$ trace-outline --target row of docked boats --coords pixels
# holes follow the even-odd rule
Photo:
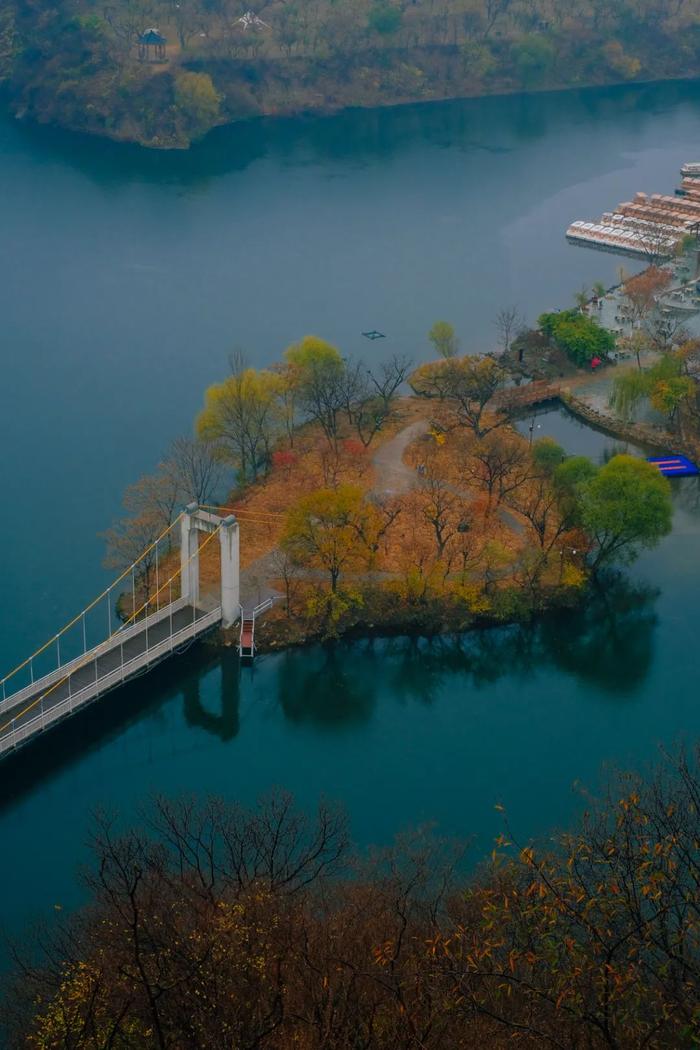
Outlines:
[[[681,168],[682,182],[675,195],[636,193],[631,201],[622,202],[614,211],[604,213],[599,221],[576,220],[567,229],[567,238],[571,243],[643,259],[656,263],[675,254],[679,246],[690,233],[700,239],[700,164],[688,163]]]

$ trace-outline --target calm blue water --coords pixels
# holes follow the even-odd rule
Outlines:
[[[274,360],[287,343],[313,330],[353,353],[427,352],[423,334],[438,316],[455,323],[465,349],[487,350],[494,342],[493,319],[500,306],[517,303],[528,316],[568,302],[581,284],[615,279],[616,259],[567,247],[562,232],[572,218],[597,214],[638,189],[671,190],[681,162],[694,158],[700,125],[700,89],[693,84],[516,99],[486,100],[224,129],[187,155],[156,155],[0,122],[0,352],[3,364],[0,477],[5,511],[0,518],[0,662],[9,666],[41,641],[102,585],[100,530],[111,524],[124,486],[154,465],[167,440],[189,427],[205,386],[224,372],[228,350],[241,345],[258,365]],[[18,929],[31,911],[77,900],[73,872],[84,858],[90,808],[106,804],[130,814],[149,791],[213,791],[250,801],[275,784],[290,788],[308,807],[323,793],[347,804],[359,842],[385,841],[406,825],[435,820],[445,832],[476,837],[475,858],[498,830],[493,804],[504,802],[522,838],[571,820],[579,804],[573,782],[595,785],[605,763],[640,764],[654,757],[660,743],[696,737],[700,722],[693,630],[698,589],[698,489],[693,481],[678,486],[675,535],[640,561],[633,577],[577,614],[528,629],[480,633],[452,643],[375,642],[266,658],[240,675],[234,658],[191,655],[119,694],[0,769],[0,834],[6,919]],[[602,457],[612,442],[554,413],[539,422],[571,449]],[[372,326],[387,332],[386,342],[368,344],[359,334]]]

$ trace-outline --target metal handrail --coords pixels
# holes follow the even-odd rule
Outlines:
[[[154,663],[186,641],[204,632],[221,619],[221,607],[187,625],[160,642],[117,667],[106,675],[56,704],[47,711],[43,711],[22,725],[14,727],[0,738],[0,757],[13,750],[33,736],[92,701],[97,699],[144,667]]]

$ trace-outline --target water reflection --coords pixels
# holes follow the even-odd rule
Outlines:
[[[276,692],[283,713],[290,722],[301,724],[311,724],[317,727],[338,729],[369,721],[376,704],[376,678],[372,672],[373,654],[366,646],[356,645],[349,660],[347,646],[316,647],[310,650],[293,650],[281,655],[276,670]]]
[[[632,695],[642,687],[654,660],[654,634],[658,621],[655,604],[660,594],[659,590],[620,573],[610,573],[591,585],[587,599],[581,608],[568,615],[546,617],[540,627],[543,657],[559,669],[572,673],[581,681],[595,685],[598,689],[615,696]]]
[[[691,477],[676,480],[673,487],[674,506],[683,510],[694,517],[700,516],[700,477]]]
[[[228,652],[221,657],[220,668],[221,682],[220,691],[220,713],[216,714],[209,711],[201,701],[202,675],[189,675],[183,689],[184,711],[185,722],[188,726],[202,729],[225,742],[232,740],[237,736],[240,728],[240,706],[241,674],[240,661],[236,653]]]
[[[453,687],[460,678],[466,678],[463,688],[473,691],[484,690],[506,677],[523,684],[551,667],[564,672],[614,697],[632,696],[642,688],[654,661],[654,634],[658,621],[655,607],[660,591],[623,573],[610,573],[592,586],[580,608],[546,616],[531,624],[471,631],[463,635],[379,640],[369,643],[340,643],[326,648],[285,653],[276,669],[277,693],[285,717],[294,723],[339,728],[367,721],[373,714],[379,692],[390,694],[403,704],[411,700],[427,707],[439,701],[441,690]]]
[[[242,171],[258,160],[270,155],[283,164],[338,162],[345,169],[392,158],[421,144],[470,152],[507,153],[518,146],[556,134],[559,128],[617,120],[637,113],[639,122],[682,103],[700,104],[700,86],[692,81],[666,84],[593,88],[566,92],[446,101],[439,105],[424,103],[381,109],[355,109],[333,115],[286,118],[257,118],[216,129],[189,150],[156,151],[50,128],[0,120],[0,141],[15,138],[21,149],[32,152],[41,162],[56,162],[74,167],[102,184],[120,185],[128,179],[197,188],[229,172]],[[600,158],[579,154],[573,159],[579,178],[600,169]],[[546,169],[540,168],[541,177],[546,177]]]

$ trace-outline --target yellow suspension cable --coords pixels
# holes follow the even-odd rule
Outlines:
[[[220,531],[221,525],[216,528],[187,560],[159,589],[155,594],[148,598],[139,609],[134,611],[126,621],[102,643],[92,650],[90,656],[76,666],[66,675],[49,688],[20,712],[15,715],[0,727],[0,735],[15,722],[28,713],[59,687],[67,682],[71,676],[98,658],[100,649],[126,628],[131,621],[136,619],[160,593],[174,581],[190,563]]]
[[[35,658],[44,652],[60,637],[79,622],[82,617],[89,612],[113,589],[131,572],[133,568],[149,554],[179,522],[184,512],[182,512],[155,541],[148,546],[137,559],[96,598],[42,646],[0,680],[0,687],[23,669]]]
[[[202,505],[202,509],[217,512],[225,511],[233,514],[237,517],[242,514],[254,514],[258,516],[263,515],[269,517],[275,517],[283,519],[286,519],[286,514],[272,511],[251,511],[245,508],[238,509],[229,507],[217,507]]]

